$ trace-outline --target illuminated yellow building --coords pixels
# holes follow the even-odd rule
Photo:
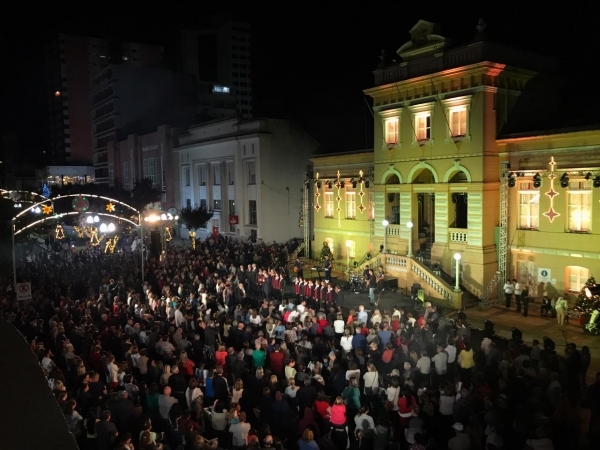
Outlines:
[[[363,261],[366,253],[371,251],[373,228],[373,198],[372,193],[373,151],[334,154],[311,158],[314,180],[311,187],[311,201],[313,225],[313,233],[311,249],[311,257],[318,260],[323,245],[326,241],[335,258],[335,266],[339,270]]]
[[[600,275],[600,191],[600,129],[562,130],[545,133],[515,135],[498,140],[498,149],[502,159],[509,162],[508,183],[508,240],[509,244],[508,267],[508,276],[527,286],[534,296],[541,297],[548,281],[554,288],[550,287],[549,293],[579,292],[590,275]]]
[[[375,118],[374,163],[374,231],[373,248],[377,250],[386,241],[388,255],[382,255],[372,263],[384,262],[389,275],[397,276],[402,287],[416,281],[424,285],[427,295],[444,298],[458,306],[451,278],[455,273],[455,255],[460,254],[460,285],[476,297],[483,295],[498,269],[497,232],[499,221],[499,159],[497,138],[514,130],[543,129],[548,119],[557,109],[551,80],[556,64],[553,60],[500,46],[486,41],[482,26],[473,43],[457,46],[439,34],[435,24],[420,20],[410,31],[410,40],[399,48],[394,61],[382,56],[382,62],[375,72],[375,86],[364,91],[372,98]]]

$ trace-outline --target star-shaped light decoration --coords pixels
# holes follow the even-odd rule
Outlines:
[[[319,204],[315,204],[315,205],[314,207],[317,212],[320,210],[321,206]]]
[[[109,212],[114,212],[115,210],[115,205],[110,202],[109,203],[106,207],[106,210]]]
[[[358,207],[359,210],[362,214],[366,208],[363,204],[360,204]]]
[[[48,215],[52,213],[52,206],[44,205],[43,204],[42,209],[43,214],[44,214]]]
[[[560,213],[558,213],[555,211],[554,211],[553,207],[549,207],[551,208],[546,212],[542,214],[547,217],[551,223],[552,223],[555,217],[560,216]]]
[[[556,212],[553,207],[554,201],[554,197],[560,194],[553,189],[555,178],[556,178],[555,169],[556,161],[555,163],[554,159],[552,155],[549,165],[550,165],[550,172],[547,176],[550,180],[550,190],[544,193],[549,197],[550,201],[550,206],[548,210],[542,214],[549,219],[550,223],[552,223],[554,219],[560,215],[560,213]]]

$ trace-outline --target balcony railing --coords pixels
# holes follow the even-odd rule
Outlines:
[[[464,243],[464,244],[468,243],[468,230],[466,229],[449,228],[448,230],[449,234],[449,242],[454,243]]]
[[[400,225],[389,225],[386,227],[386,231],[388,236],[399,237],[401,236],[401,230],[402,226]]]

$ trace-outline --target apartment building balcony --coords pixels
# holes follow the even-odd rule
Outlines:
[[[448,242],[452,243],[467,244],[468,242],[468,229],[458,228],[448,228]]]

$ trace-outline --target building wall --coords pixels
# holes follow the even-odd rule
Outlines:
[[[600,273],[600,209],[597,205],[600,189],[593,187],[594,179],[600,175],[600,130],[563,131],[536,135],[510,137],[498,141],[502,159],[510,162],[510,169],[515,175],[515,187],[509,189],[508,208],[509,214],[508,237],[509,248],[507,277],[514,278],[527,285],[534,296],[541,297],[548,286],[544,283],[548,281],[552,284],[548,292],[561,294],[571,289],[574,299],[588,276]],[[586,182],[585,177],[588,173],[590,187],[581,191],[589,194],[589,206],[579,214],[570,213],[570,192],[578,196],[578,190],[572,188],[571,183]],[[571,225],[577,226],[578,221],[570,222],[570,218],[589,218],[589,222],[582,221],[580,229],[570,229]],[[552,158],[555,163],[553,188],[557,195],[547,195],[551,188]],[[567,171],[570,183],[568,188],[561,187],[560,178]],[[541,178],[541,187],[533,188],[533,177],[539,173]],[[552,208],[558,215],[552,219],[545,214]],[[540,271],[545,269],[548,273],[547,279],[542,277]],[[530,198],[520,198],[526,191],[530,192]],[[537,205],[537,211],[531,209],[531,205]]]
[[[181,136],[176,171],[180,186],[178,207],[199,206],[204,200],[209,208],[215,208],[215,200],[220,202],[220,210],[215,209],[213,218],[205,230],[198,230],[198,237],[205,237],[213,232],[213,227],[217,227],[220,233],[245,238],[253,235],[266,241],[283,241],[300,235],[298,224],[298,210],[299,194],[293,199],[294,193],[302,188],[303,175],[297,171],[298,165],[306,166],[308,158],[318,145],[313,140],[295,126],[285,121],[263,119],[247,122],[231,119],[191,128],[187,135]],[[250,201],[256,202],[256,223],[251,223]],[[238,216],[239,223],[230,227],[229,220],[231,215]],[[233,167],[233,185],[228,183],[228,167]],[[219,170],[220,184],[214,184],[214,170]],[[229,200],[234,202],[235,214],[231,214]],[[255,169],[250,170],[250,163]]]
[[[362,184],[364,211],[360,211],[360,195],[361,187],[359,182],[356,188],[352,187],[351,179],[359,180],[361,170],[364,177],[368,177],[373,168],[373,151],[368,152],[340,154],[311,158],[313,175],[321,180],[321,189],[313,184],[309,187],[311,191],[311,210],[314,220],[313,237],[311,251],[312,259],[318,259],[325,242],[331,247],[337,268],[345,268],[348,263],[351,267],[354,262],[359,262],[366,253],[372,251],[371,244],[371,225],[372,215],[369,210],[369,190],[373,186]],[[349,210],[345,192],[355,192],[355,218],[348,218]],[[341,191],[340,212],[337,211],[337,173],[339,169],[341,179],[345,181],[345,187]],[[327,193],[331,193],[334,203],[331,211],[327,210],[326,199]],[[330,189],[326,183],[331,180],[335,185]],[[318,200],[319,207],[315,208]]]

